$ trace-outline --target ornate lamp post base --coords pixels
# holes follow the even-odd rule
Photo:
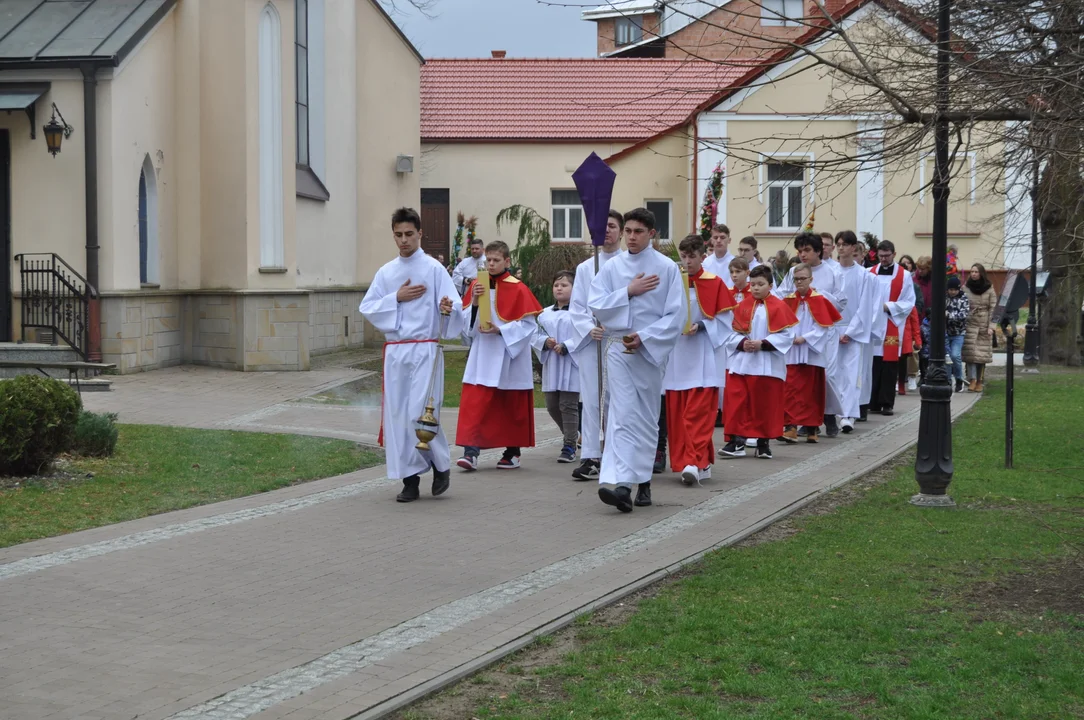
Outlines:
[[[910,498],[910,504],[920,507],[936,507],[940,508],[957,507],[955,502],[949,495],[929,495],[922,493],[914,495]]]

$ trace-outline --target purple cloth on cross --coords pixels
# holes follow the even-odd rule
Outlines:
[[[585,220],[593,245],[600,246],[604,244],[608,217],[616,174],[596,153],[592,153],[571,176],[578,191],[585,216]]]

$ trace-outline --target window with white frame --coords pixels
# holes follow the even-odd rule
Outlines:
[[[795,26],[799,24],[804,16],[804,0],[761,0],[761,25],[766,26]]]
[[[578,192],[574,190],[551,190],[552,215],[551,236],[552,241],[583,241],[583,213]]]
[[[646,209],[653,213],[655,220],[655,227],[659,240],[670,241],[672,237],[671,208],[672,204],[672,200],[646,200],[645,205]]]
[[[795,229],[801,227],[804,217],[803,198],[804,194],[805,172],[802,165],[791,162],[771,162],[767,164],[768,229]]]
[[[639,42],[643,39],[642,17],[637,16],[635,17],[619,17],[615,19],[615,45],[619,47]]]

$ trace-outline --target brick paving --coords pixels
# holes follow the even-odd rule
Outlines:
[[[598,502],[594,484],[571,481],[570,466],[556,464],[556,427],[539,417],[541,447],[526,452],[521,471],[496,472],[491,454],[483,471],[467,476],[454,470],[449,494],[403,506],[392,501],[396,488],[379,467],[265,494],[0,549],[0,719],[91,718],[333,719],[379,717],[426,691],[462,676],[595,605],[636,589],[682,563],[744,535],[823,491],[877,466],[912,444],[917,432],[917,396],[900,397],[895,418],[876,417],[853,435],[812,445],[778,446],[772,463],[745,459],[720,461],[704,487],[685,487],[672,475],[658,476],[653,484],[657,506],[622,515]],[[216,385],[207,372],[174,371],[187,391],[161,390],[168,383],[147,374],[152,392],[176,396],[181,424],[208,426],[265,410],[327,383],[351,378],[227,373],[227,389],[202,391],[219,408],[200,419],[186,398],[203,387]],[[150,402],[128,411],[141,418],[165,414]],[[954,413],[965,411],[978,397],[964,394],[954,397]],[[333,412],[297,420],[315,424]],[[449,429],[455,414],[444,414]]]

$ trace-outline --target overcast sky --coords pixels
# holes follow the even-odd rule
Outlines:
[[[589,0],[552,0],[553,5],[533,0],[436,0],[428,18],[412,8],[407,0],[394,0],[393,17],[425,58],[489,57],[492,50],[506,50],[509,57],[590,57],[596,53],[596,25],[579,19],[582,10]],[[384,0],[386,6],[393,3],[388,0]]]

